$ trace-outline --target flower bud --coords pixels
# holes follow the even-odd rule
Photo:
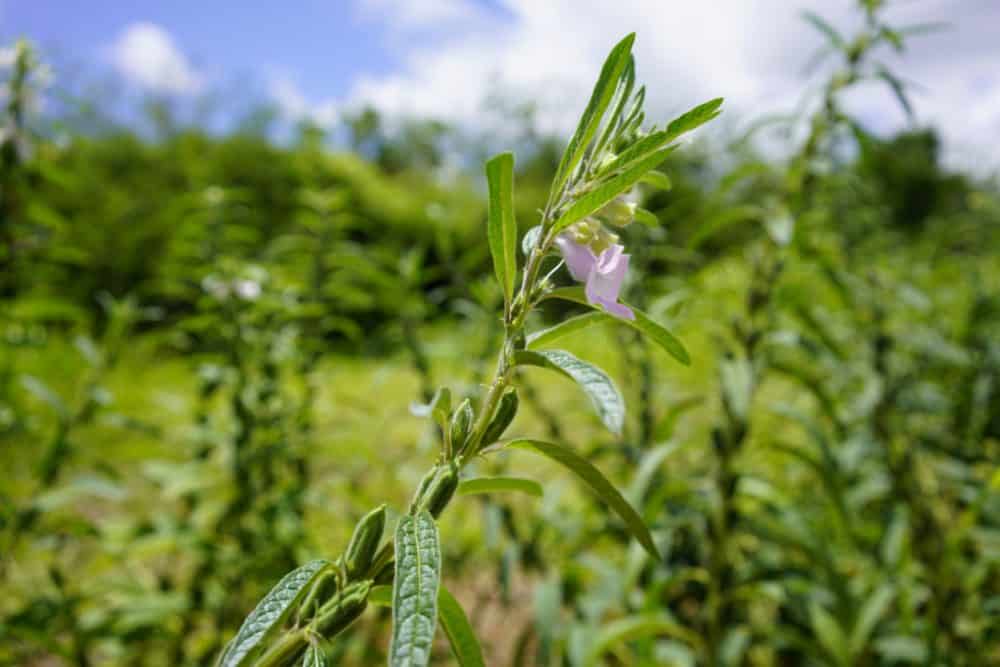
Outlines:
[[[635,202],[629,201],[620,196],[614,199],[597,212],[597,217],[603,222],[614,227],[623,228],[629,225],[634,220],[637,206]]]

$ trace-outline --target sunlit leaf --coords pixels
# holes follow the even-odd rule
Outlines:
[[[479,642],[471,625],[464,611],[458,601],[442,586],[438,592],[438,612],[442,627],[449,640],[454,655],[459,667],[483,667],[485,664]]]
[[[565,351],[559,350],[550,350],[538,351],[522,350],[515,354],[516,364],[537,366],[558,372],[575,381],[588,396],[602,421],[609,430],[616,434],[620,434],[624,422],[625,408],[624,399],[612,380],[605,372]]]
[[[486,172],[489,189],[488,222],[488,240],[497,279],[503,290],[508,308],[511,302],[517,270],[517,227],[514,217],[513,182],[514,159],[512,153],[504,153],[494,157],[486,163]]]
[[[426,511],[422,511],[415,516],[406,514],[399,520],[395,537],[396,560],[393,587],[393,621],[392,636],[389,651],[389,663],[391,667],[423,667],[429,664],[437,619],[437,601],[441,567],[440,548],[437,527],[431,514]]]

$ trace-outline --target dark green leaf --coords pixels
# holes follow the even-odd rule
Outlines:
[[[540,454],[564,466],[576,475],[604,502],[623,520],[630,531],[653,558],[658,560],[660,556],[647,527],[640,516],[603,474],[588,461],[569,449],[556,444],[543,441],[527,439],[519,439],[501,443],[501,447],[527,450]]]
[[[484,667],[484,661],[481,648],[466,614],[457,600],[442,586],[438,592],[438,611],[441,624],[449,640],[454,655],[459,667]]]
[[[517,227],[514,217],[513,182],[514,160],[512,153],[501,153],[487,162],[486,169],[489,191],[488,222],[488,239],[496,276],[505,296],[505,302],[508,308],[511,302],[517,269]]]
[[[518,365],[532,365],[556,371],[577,382],[588,396],[602,421],[609,430],[616,434],[620,434],[624,422],[625,406],[623,397],[609,376],[601,370],[567,352],[560,350],[530,351],[523,350],[516,353],[515,360]]]
[[[273,589],[264,597],[247,617],[233,640],[228,645],[219,662],[220,667],[237,667],[249,664],[258,649],[262,648],[267,637],[280,628],[310,585],[321,572],[330,564],[326,560],[316,560],[306,564],[283,577]]]
[[[398,523],[395,538],[396,560],[393,587],[393,628],[389,654],[390,667],[423,667],[429,664],[437,619],[437,600],[441,565],[438,532],[434,519],[426,510],[415,515],[404,515]]]

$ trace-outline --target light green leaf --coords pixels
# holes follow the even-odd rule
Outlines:
[[[248,665],[269,636],[280,628],[313,581],[330,563],[325,560],[314,560],[285,575],[258,604],[245,620],[241,627],[220,658],[219,663],[220,667],[237,667]]]
[[[850,651],[852,656],[859,656],[864,650],[877,624],[885,615],[895,596],[893,588],[889,584],[884,584],[878,588],[866,599],[859,612],[850,639]]]
[[[664,147],[670,141],[670,137],[666,130],[652,132],[637,140],[626,148],[600,171],[601,175],[610,175],[626,168],[643,158]],[[677,146],[672,146],[664,150],[673,151]]]
[[[589,101],[581,117],[579,124],[560,161],[553,184],[553,192],[559,193],[580,162],[586,150],[597,130],[631,57],[631,50],[635,37],[633,32],[620,41],[611,51],[604,64]]]
[[[564,466],[579,478],[625,522],[627,528],[653,558],[659,560],[660,556],[647,527],[642,519],[635,510],[597,468],[588,461],[569,449],[554,443],[530,439],[518,439],[499,444],[500,447],[532,451],[542,455]]]
[[[723,98],[716,98],[697,106],[670,122],[667,128],[667,133],[671,140],[695,129],[718,116],[721,113],[720,108],[723,102]]]
[[[609,316],[602,312],[594,310],[567,319],[551,327],[531,334],[527,337],[526,342],[529,348],[536,349],[548,345],[569,335],[609,320]]]
[[[399,520],[395,537],[396,560],[393,587],[393,625],[389,656],[390,667],[424,667],[429,663],[437,618],[437,601],[441,567],[440,548],[437,527],[432,516],[425,510],[416,515],[405,515]]]
[[[640,182],[662,190],[668,191],[672,189],[672,182],[668,175],[654,170],[647,173],[641,177]]]
[[[663,162],[670,149],[665,149],[653,153],[635,162],[620,173],[578,198],[574,202],[556,221],[553,225],[553,230],[558,231],[594,213],[619,195],[633,186],[643,175]]]
[[[850,665],[847,640],[842,629],[836,619],[821,605],[813,600],[809,606],[810,623],[820,643],[835,660],[840,665]]]
[[[654,213],[642,208],[637,208],[635,212],[635,220],[640,223],[648,227],[658,227],[660,224],[660,220]]]
[[[599,310],[609,321],[627,325],[649,337],[676,360],[685,365],[690,365],[690,357],[684,346],[673,334],[642,311],[633,306],[629,306],[635,314],[635,320],[627,320],[613,317]],[[595,309],[597,308],[587,301],[583,288],[579,286],[558,288],[546,294],[544,298],[555,298],[570,301]]]
[[[449,640],[452,650],[457,662],[460,667],[484,667],[484,661],[480,645],[464,611],[458,601],[442,586],[438,592],[438,611],[441,624]]]
[[[495,477],[483,477],[464,480],[460,482],[457,491],[459,495],[470,495],[512,491],[525,493],[537,497],[543,497],[543,487],[536,481],[523,478],[499,476]]]
[[[485,164],[489,190],[488,221],[488,239],[496,276],[505,296],[505,302],[508,309],[512,299],[517,268],[517,227],[514,216],[513,184],[514,158],[510,152],[495,156]]]
[[[515,353],[515,363],[522,365],[532,365],[556,371],[577,382],[590,399],[601,420],[609,430],[616,434],[620,434],[624,422],[625,408],[624,399],[612,380],[605,372],[565,351],[559,350],[532,351],[523,350]]]
[[[627,65],[618,85],[615,93],[613,110],[606,120],[592,152],[593,156],[600,157],[604,150],[618,133],[626,104],[629,102],[635,82],[635,67],[634,58],[630,53]]]

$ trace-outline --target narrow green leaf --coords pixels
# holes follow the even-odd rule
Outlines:
[[[222,667],[237,667],[248,665],[269,636],[281,627],[312,582],[330,563],[325,560],[314,560],[285,575],[258,604],[245,620],[234,638],[221,656],[218,664]]]
[[[873,592],[864,602],[858,614],[849,642],[851,656],[856,657],[862,654],[877,624],[886,614],[895,596],[893,588],[888,584],[883,584]]]
[[[528,348],[535,349],[548,345],[569,335],[606,321],[610,318],[605,313],[594,310],[567,319],[549,328],[530,334],[526,340]]]
[[[553,228],[556,232],[594,213],[616,197],[633,186],[643,175],[663,162],[670,149],[665,149],[653,153],[635,162],[619,174],[611,178],[594,189],[578,198],[553,224]]]
[[[724,100],[723,98],[716,98],[699,105],[671,121],[667,127],[667,133],[671,140],[695,129],[718,116],[721,112],[720,108]]]
[[[627,325],[649,337],[676,360],[685,365],[690,365],[690,356],[681,342],[669,331],[646,314],[633,306],[629,306],[635,314],[635,320],[626,320],[608,315],[602,311],[598,311],[608,320]],[[583,288],[579,286],[574,286],[554,289],[545,295],[545,299],[554,298],[571,301],[592,308],[596,308],[587,301]]]
[[[625,107],[629,101],[635,82],[635,67],[634,58],[630,53],[627,65],[618,85],[615,93],[613,110],[605,122],[598,139],[595,143],[592,155],[599,158],[618,131]]]
[[[832,45],[841,50],[845,48],[846,44],[842,36],[827,22],[814,12],[808,11],[803,11],[802,15],[804,19],[824,35],[829,40]]]
[[[586,149],[597,130],[631,56],[631,50],[635,37],[633,32],[620,41],[611,51],[603,66],[587,106],[582,114],[579,124],[560,161],[553,184],[553,192],[559,193],[583,157]]]
[[[438,532],[433,517],[425,510],[416,515],[405,515],[399,520],[395,537],[396,560],[393,587],[393,625],[389,656],[390,667],[424,667],[429,663],[437,618],[437,601],[441,564]]]
[[[847,640],[837,620],[824,608],[814,600],[809,606],[810,623],[820,643],[838,665],[850,665]]]
[[[602,421],[611,432],[620,434],[624,422],[625,408],[624,399],[612,380],[605,372],[565,351],[559,350],[531,351],[523,350],[515,353],[515,363],[522,365],[532,365],[556,371],[575,381],[588,396]]]
[[[486,163],[486,172],[489,190],[488,221],[488,239],[496,276],[505,296],[505,302],[508,308],[511,302],[517,269],[517,227],[514,216],[513,184],[514,156],[508,152],[496,156]]]
[[[543,487],[536,481],[524,478],[496,476],[498,477],[483,477],[464,480],[459,484],[457,491],[459,495],[470,495],[512,491],[525,493],[537,497],[543,497]]]
[[[599,173],[603,174],[613,174],[628,167],[643,158],[664,147],[670,140],[669,134],[665,131],[657,131],[639,139],[625,149]],[[674,146],[664,150],[674,150]]]
[[[460,667],[484,667],[485,663],[480,645],[472,627],[464,611],[458,601],[442,586],[438,592],[438,611],[441,624],[449,640],[452,650],[457,662]]]
[[[499,444],[505,448],[522,449],[540,454],[564,466],[576,475],[605,503],[623,520],[631,533],[655,560],[661,557],[643,520],[634,509],[596,467],[588,461],[569,449],[554,443],[530,439],[518,439]]]

